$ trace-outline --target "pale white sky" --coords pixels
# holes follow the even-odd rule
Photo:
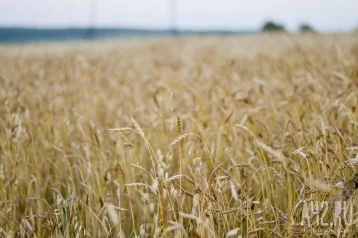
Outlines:
[[[202,29],[214,28],[219,29],[258,29],[264,21],[271,19],[283,23],[287,28],[294,30],[300,22],[308,22],[317,29],[323,31],[333,31],[350,30],[358,26],[358,0],[230,0],[176,0],[177,10],[177,24],[179,28]],[[95,0],[0,0],[0,25],[30,26],[41,27],[57,27],[88,26],[90,22],[90,3]],[[166,28],[170,25],[169,6],[169,0],[97,0],[97,9],[95,20],[95,26],[122,27],[139,27]]]

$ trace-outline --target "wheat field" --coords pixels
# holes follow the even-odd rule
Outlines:
[[[357,232],[356,223],[325,227],[302,218],[305,203],[312,201],[319,202],[338,199],[355,203],[356,182],[350,179],[356,174],[358,162],[358,34],[289,34],[279,33],[248,36],[210,36],[108,40],[88,42],[46,43],[0,46],[0,237],[302,237],[325,236],[353,237]],[[333,215],[327,212],[326,219],[333,219]]]

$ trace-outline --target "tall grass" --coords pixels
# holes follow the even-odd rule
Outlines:
[[[358,46],[357,35],[350,34],[328,35],[269,35],[234,37],[192,37],[173,39],[124,40],[116,42],[105,42],[0,46],[0,237],[242,237],[311,237],[317,235],[351,236],[357,232],[355,223],[324,227],[320,224],[310,224],[301,218],[307,202],[338,201],[355,201],[356,176],[358,161]],[[325,219],[332,219],[334,212],[328,212]],[[311,217],[320,216],[320,207]]]

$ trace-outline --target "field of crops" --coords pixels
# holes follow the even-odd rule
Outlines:
[[[358,163],[358,34],[307,34],[293,35],[277,33],[252,36],[203,36],[199,37],[126,39],[90,42],[51,43],[0,46],[0,237],[293,237],[311,237],[317,235],[351,236],[357,232],[357,199],[354,192],[358,185],[357,169]],[[345,222],[342,215],[342,224],[330,223],[337,217],[331,205],[337,201],[350,202],[354,211],[353,222]],[[320,204],[324,201],[330,201],[325,209]]]

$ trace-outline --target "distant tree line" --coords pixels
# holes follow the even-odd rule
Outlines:
[[[304,32],[315,32],[314,28],[308,24],[306,23],[304,23],[299,26],[299,31]]]
[[[269,21],[265,22],[261,29],[262,32],[285,32],[286,30],[284,26],[284,25],[281,24],[273,21]],[[307,23],[303,23],[299,25],[298,30],[300,32],[315,32],[314,28],[310,25]]]
[[[282,25],[278,23],[276,23],[272,21],[268,21],[263,25],[262,30],[263,31],[285,31],[285,27]]]

